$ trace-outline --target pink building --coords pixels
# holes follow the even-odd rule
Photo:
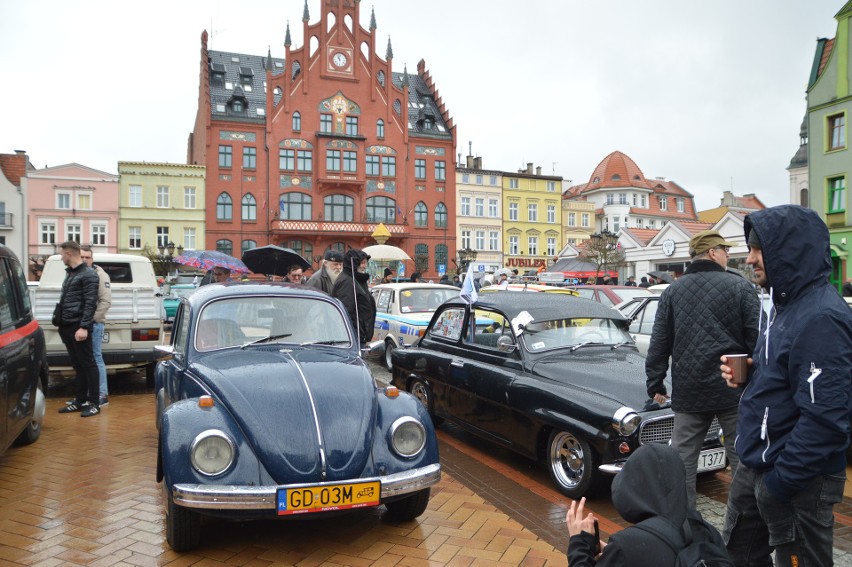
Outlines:
[[[92,244],[94,253],[118,252],[119,176],[78,164],[72,163],[64,165],[29,171],[25,179],[29,220],[28,225],[28,254],[32,279],[38,279],[45,259],[58,251],[58,245],[67,240],[74,240],[82,244]]]

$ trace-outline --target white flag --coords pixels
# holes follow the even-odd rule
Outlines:
[[[472,262],[469,266],[461,289],[460,296],[463,301],[468,304],[472,304],[476,302],[478,298],[478,294],[474,285],[473,268]]]

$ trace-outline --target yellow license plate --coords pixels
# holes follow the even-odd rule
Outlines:
[[[277,515],[284,515],[330,511],[378,505],[380,500],[381,484],[377,481],[370,482],[352,483],[281,489],[277,490]]]

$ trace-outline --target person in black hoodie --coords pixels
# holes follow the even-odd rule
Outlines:
[[[753,267],[754,282],[769,291],[772,307],[767,317],[761,309],[761,331],[739,407],[736,447],[741,463],[730,486],[724,534],[728,550],[736,565],[772,565],[771,554],[774,548],[776,565],[805,567],[833,565],[833,505],[842,501],[852,408],[852,319],[849,308],[828,280],[832,268],[828,228],[815,211],[790,204],[753,212],[745,218],[744,227],[749,253],[745,263]],[[732,388],[730,369],[723,355],[722,376]]]
[[[349,249],[344,256],[343,270],[334,283],[331,295],[342,302],[350,318],[353,328],[358,335],[359,345],[363,347],[373,337],[376,314],[376,305],[368,286],[369,275],[366,271],[369,255],[358,249]]]
[[[569,538],[567,554],[570,567],[607,566],[648,567],[667,567],[675,565],[676,557],[674,550],[665,540],[641,527],[641,523],[652,518],[663,518],[671,524],[672,529],[680,530],[690,516],[706,526],[713,542],[721,548],[723,540],[715,530],[700,519],[700,514],[688,508],[684,466],[678,454],[668,446],[659,444],[647,444],[639,447],[612,482],[612,502],[621,517],[634,525],[612,535],[607,543],[599,542],[603,552],[597,558],[593,514],[583,515],[584,499],[572,503],[566,516]]]

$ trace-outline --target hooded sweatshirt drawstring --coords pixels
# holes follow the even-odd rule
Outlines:
[[[773,325],[777,311],[773,301],[774,289],[771,285],[769,290],[770,304],[770,311],[767,317],[767,326],[764,332],[765,340],[764,352],[765,356],[765,362],[768,363],[769,338],[771,326]],[[759,326],[760,330],[761,325],[763,310],[761,307]]]

